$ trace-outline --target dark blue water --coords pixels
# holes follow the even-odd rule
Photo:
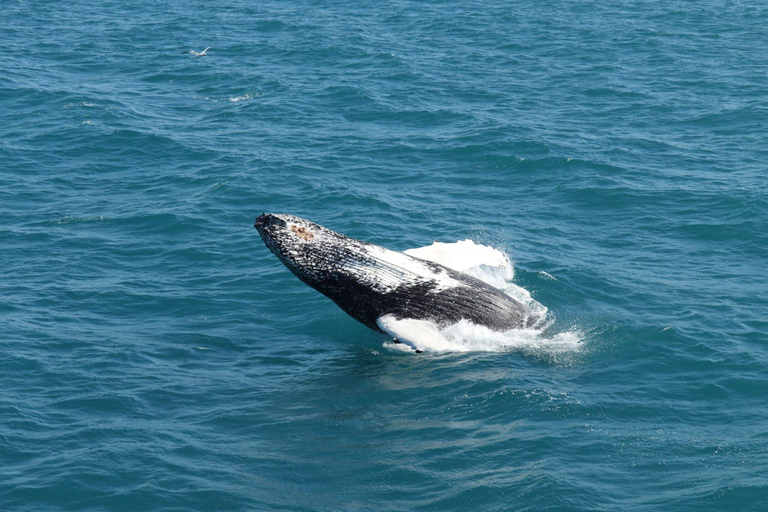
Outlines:
[[[758,1],[448,2],[68,2],[6,0],[0,13],[0,506],[5,510],[211,511],[224,510],[766,510],[768,498],[768,6]],[[290,274],[264,246],[251,224],[261,211],[298,214],[340,232],[398,250],[467,238],[505,250],[515,263],[515,283],[548,308],[550,327],[541,337],[488,351],[411,355],[386,348],[387,337],[364,328]],[[189,54],[210,46],[207,57]]]

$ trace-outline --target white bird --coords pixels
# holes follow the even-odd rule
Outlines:
[[[207,47],[206,49],[201,52],[197,52],[193,50],[190,50],[189,54],[190,53],[198,57],[207,55],[206,53],[209,48],[210,50],[210,47]]]

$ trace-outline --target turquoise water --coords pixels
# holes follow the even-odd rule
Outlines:
[[[764,510],[768,508],[768,74],[768,6],[759,1],[581,2],[258,2],[34,2],[7,0],[0,15],[0,390],[0,509],[21,511],[358,510]],[[354,237],[399,250],[468,238],[504,250],[515,263],[514,282],[547,308],[551,326],[538,338],[466,353],[408,355],[386,347],[387,337],[364,328],[290,274],[263,245],[252,223],[263,211],[293,213]],[[188,54],[211,46],[205,58]]]

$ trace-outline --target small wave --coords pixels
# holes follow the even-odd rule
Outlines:
[[[93,103],[82,101],[84,102],[70,102],[62,106],[65,110],[70,108],[83,106],[84,107],[97,107],[101,105],[94,103]]]
[[[217,103],[221,101],[228,101],[234,103],[251,100],[259,96],[259,94],[251,93],[247,93],[247,94],[236,96],[221,97],[203,96],[194,95],[190,98],[197,100],[202,100]]]
[[[212,192],[217,190],[227,185],[227,181],[224,181],[217,184],[211,188],[210,187],[209,192]]]
[[[108,218],[103,216],[83,217],[78,217],[67,216],[57,219],[48,221],[47,224],[55,225],[75,223],[84,222],[103,222],[109,220]]]
[[[253,99],[256,95],[252,94],[253,93],[249,93],[241,96],[230,97],[229,100],[231,102],[237,102],[249,100]]]

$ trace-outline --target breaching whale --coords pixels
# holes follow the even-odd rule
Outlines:
[[[443,339],[439,329],[463,320],[498,331],[532,327],[539,319],[529,308],[490,285],[461,271],[479,265],[503,266],[507,259],[496,250],[466,242],[458,242],[472,245],[472,255],[459,261],[452,259],[450,250],[443,250],[453,244],[436,243],[428,247],[399,252],[351,238],[304,219],[289,215],[264,213],[257,218],[254,225],[266,245],[292,273],[304,282],[332,300],[349,315],[372,329],[386,333],[416,349],[433,347]]]

